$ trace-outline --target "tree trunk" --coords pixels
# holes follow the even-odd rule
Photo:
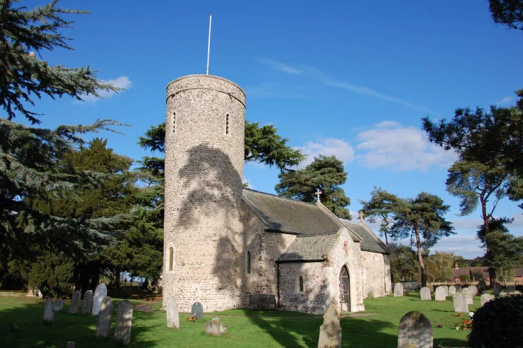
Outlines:
[[[388,239],[388,237],[387,232],[384,232],[384,234],[387,248],[389,246]]]
[[[482,194],[481,196],[480,194],[480,201],[482,214],[482,218],[485,230],[485,244],[487,249],[486,251],[486,255],[490,255],[490,248],[487,242],[487,236],[490,232],[490,227],[489,223],[490,218],[487,214],[486,207],[486,201]],[[490,287],[492,288],[495,281],[496,276],[495,271],[491,266],[488,270],[489,274],[489,279]]]
[[[421,275],[421,279],[422,287],[425,287],[427,284],[427,278],[425,266],[423,260],[423,258],[421,244],[419,233],[419,228],[417,223],[415,223],[414,227],[416,239],[417,252],[419,265],[420,265]]]
[[[120,289],[121,284],[120,279],[120,275],[121,271],[120,268],[116,268],[115,273],[115,287],[116,289]]]

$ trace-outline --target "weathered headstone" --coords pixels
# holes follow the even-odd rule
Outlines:
[[[368,290],[368,294],[367,294],[369,299],[371,299],[375,297],[375,292],[373,287],[370,287]]]
[[[444,286],[439,286],[441,287],[437,287],[435,293],[435,301],[446,301],[447,293],[447,292]]]
[[[101,304],[104,298],[107,297],[107,289],[105,285],[106,284],[101,283],[96,287],[93,300],[92,309],[92,314],[94,315],[98,315],[99,313]]]
[[[445,295],[448,296],[449,296],[449,287],[447,286],[441,286],[444,290],[445,291]]]
[[[168,297],[165,301],[164,306],[166,307],[167,317],[167,327],[170,328],[174,328],[180,329],[179,311],[177,303],[174,297]]]
[[[478,292],[481,294],[488,289],[488,287],[485,281],[486,280],[481,279],[479,282],[477,288],[478,286]]]
[[[111,324],[113,308],[113,300],[109,297],[105,297],[102,302],[100,306],[97,323],[96,334],[95,332],[96,337],[102,337],[106,338],[109,337]]]
[[[92,290],[87,290],[84,295],[84,298],[82,306],[82,313],[91,313],[92,311],[93,298],[93,294]]]
[[[129,344],[131,339],[131,333],[133,310],[133,306],[131,302],[127,300],[124,300],[118,305],[115,332],[115,339],[122,342],[125,345]]]
[[[473,294],[471,295],[474,296],[478,295],[479,292],[478,287],[474,286],[476,285],[472,285],[468,287],[469,291]]]
[[[511,285],[509,285],[508,284],[507,289],[508,294],[510,294],[516,291],[516,290],[515,286]]]
[[[403,297],[403,285],[400,283],[396,283],[394,286],[394,297]]]
[[[49,324],[55,323],[54,322],[54,318],[53,303],[51,298],[47,296],[44,309],[44,323]]]
[[[501,290],[502,292],[502,287],[500,283],[495,282],[493,285],[493,289],[495,297],[496,296],[500,296]]]
[[[428,318],[420,312],[414,311],[404,315],[399,324],[398,337],[398,348],[433,348],[433,331],[432,326]]]
[[[448,296],[453,296],[456,292],[456,287],[453,285],[452,285],[448,287]]]
[[[64,304],[63,300],[57,299],[56,299],[53,306],[53,310],[56,312],[58,312],[62,310],[64,306]]]
[[[78,313],[78,310],[81,297],[81,293],[79,291],[75,291],[72,296],[71,303],[70,301],[69,313],[76,314]]]
[[[422,287],[420,291],[421,300],[426,301],[426,300],[430,301],[431,299],[431,293],[429,288],[427,287]]]
[[[458,291],[453,297],[454,311],[460,313],[469,313],[468,303],[467,300],[466,296],[462,291]]]
[[[199,302],[195,302],[192,306],[191,310],[191,314],[196,314],[196,317],[200,320],[204,319],[203,318],[203,307],[201,303]]]
[[[267,294],[253,294],[249,295],[249,303],[248,308],[250,309],[261,310],[276,310],[276,300],[275,295]]]
[[[205,333],[210,334],[215,336],[219,336],[227,332],[227,328],[224,324],[219,321],[221,320],[218,317],[214,318],[210,321],[205,323],[204,328]]]
[[[473,305],[473,297],[472,292],[469,288],[465,288],[461,291],[465,294],[467,300],[467,304],[469,305]]]
[[[324,320],[323,324],[320,327],[320,332],[318,344],[318,348],[322,348],[327,347],[331,348],[338,347],[342,347],[342,330],[340,324],[340,317],[338,312],[335,306],[331,304],[323,316]]]
[[[486,294],[482,294],[480,300],[481,298],[481,304],[482,308],[483,306],[486,302],[492,301],[491,300],[495,299],[495,296],[491,294],[485,293]]]

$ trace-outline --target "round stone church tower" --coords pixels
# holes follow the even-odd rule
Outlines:
[[[242,267],[239,261],[243,251],[242,228],[240,212],[241,202],[244,156],[245,93],[239,86],[223,78],[209,75],[188,75],[172,81],[167,87],[167,108],[165,136],[165,204],[163,290],[164,298],[175,297],[180,311],[190,312],[193,302],[202,302],[205,311],[219,310],[241,306],[242,289],[241,278]]]

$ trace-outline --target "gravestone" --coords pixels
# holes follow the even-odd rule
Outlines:
[[[394,286],[394,297],[403,297],[403,285],[400,283],[396,283]]]
[[[56,312],[58,312],[62,310],[64,306],[64,304],[63,300],[56,299],[53,306],[53,310]]]
[[[453,296],[456,292],[456,287],[453,285],[452,285],[448,287],[448,296]]]
[[[249,309],[260,310],[276,310],[276,302],[275,295],[265,294],[251,294],[253,295],[249,295],[249,303],[248,307]]]
[[[199,302],[195,302],[192,306],[191,310],[191,314],[196,314],[196,317],[200,320],[204,319],[203,318],[203,307],[201,303]]]
[[[373,298],[375,297],[375,292],[373,287],[371,287],[370,289],[369,287],[368,294],[368,298],[372,299]]]
[[[472,285],[468,287],[469,291],[473,294],[471,295],[474,296],[478,295],[479,292],[478,287],[474,286],[476,285]]]
[[[121,342],[125,345],[129,344],[131,339],[131,331],[133,311],[133,306],[131,302],[127,300],[124,300],[118,305],[115,332],[115,339]]]
[[[466,296],[462,291],[458,291],[453,297],[454,311],[460,313],[469,313],[468,303],[467,300]]]
[[[82,313],[90,313],[92,312],[93,294],[92,290],[87,290],[84,295],[84,298],[82,308]]]
[[[104,298],[107,297],[107,290],[106,285],[102,283],[97,286],[95,290],[94,297],[92,305],[92,314],[94,315],[98,315],[99,313],[101,304]]]
[[[478,287],[478,292],[481,294],[488,289],[488,287],[485,281],[485,280],[481,279],[483,280],[480,280],[477,287]]]
[[[177,303],[174,297],[170,297],[166,298],[164,306],[166,307],[167,317],[167,326],[168,328],[172,328],[174,327],[178,329],[180,328],[179,312]]]
[[[205,333],[210,334],[215,336],[219,336],[227,332],[227,328],[224,324],[219,321],[221,320],[218,317],[214,318],[210,321],[205,323],[204,328]]]
[[[320,331],[318,344],[318,348],[322,348],[327,347],[331,348],[338,347],[342,347],[342,330],[340,324],[340,317],[338,312],[335,306],[331,304],[323,316],[324,320],[323,324],[320,327]]]
[[[508,285],[507,288],[507,292],[510,294],[516,291],[516,290],[515,286],[511,285]]]
[[[493,285],[493,289],[495,297],[496,296],[500,296],[501,290],[502,292],[502,287],[500,283],[495,282]]]
[[[465,288],[461,291],[465,294],[467,300],[467,304],[469,305],[473,305],[473,297],[472,292],[469,288]]]
[[[432,326],[428,318],[420,312],[414,311],[404,315],[400,322],[398,332],[398,348],[433,348],[433,331]]]
[[[447,292],[444,286],[441,286],[436,288],[435,297],[435,301],[446,301],[447,293]]]
[[[482,308],[483,306],[486,302],[492,301],[491,300],[495,299],[495,296],[491,294],[485,293],[486,294],[482,294],[480,300],[481,298],[481,304]]]
[[[81,293],[79,291],[75,291],[72,296],[71,303],[70,301],[69,313],[76,314],[78,313],[78,310],[81,297]]]
[[[444,289],[445,293],[445,296],[449,296],[449,287],[447,286],[440,286]]]
[[[431,299],[431,293],[429,288],[427,287],[422,287],[420,291],[421,300],[426,301],[426,300],[430,301]]]
[[[461,289],[462,291],[463,286],[460,284],[455,284],[456,292],[460,291]]]
[[[113,306],[113,300],[109,297],[105,297],[100,305],[97,322],[97,326],[95,336],[105,338],[109,337],[112,318]]]
[[[54,318],[53,303],[51,298],[47,296],[44,309],[44,323],[46,324],[50,324],[54,323]]]
[[[507,297],[508,295],[508,293],[503,291],[501,292],[500,292],[499,296],[502,297]]]

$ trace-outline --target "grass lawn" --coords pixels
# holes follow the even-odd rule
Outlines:
[[[220,337],[205,336],[202,322],[194,323],[184,321],[188,315],[180,315],[181,330],[166,329],[166,315],[162,312],[147,313],[135,311],[133,319],[131,347],[317,347],[319,328],[323,321],[321,316],[290,312],[260,312],[245,310],[233,310],[224,312],[205,314],[204,321],[208,321],[217,315],[228,327],[228,333]],[[344,317],[341,322],[343,330],[343,347],[397,347],[397,327],[402,316],[409,311],[418,310],[425,314],[430,320],[434,329],[434,348],[440,344],[457,347],[466,347],[466,337],[469,331],[456,331],[455,326],[469,316],[465,314],[462,319],[454,313],[452,302],[421,301],[418,293],[412,293],[402,298],[389,297],[365,300],[367,313],[378,313],[374,315],[353,317]],[[59,312],[55,314],[55,323],[51,325],[43,325],[43,313],[44,301],[32,298],[0,296],[0,347],[65,347],[67,341],[76,341],[76,348],[93,347],[121,347],[112,337],[106,340],[95,339],[96,316]],[[16,323],[21,330],[17,332],[9,332],[9,323]],[[479,308],[479,297],[475,297],[471,311]],[[116,308],[119,300],[115,300],[112,332],[114,336],[114,323],[116,316]],[[437,328],[438,324],[442,324],[444,328]],[[156,305],[152,308],[157,310],[160,305]]]

